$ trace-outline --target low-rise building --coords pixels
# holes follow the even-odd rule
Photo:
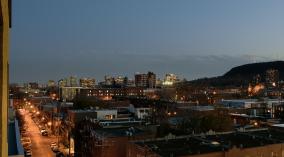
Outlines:
[[[151,114],[152,110],[149,106],[141,106],[130,104],[129,109],[130,112],[134,114],[136,118],[141,119],[146,119]]]
[[[80,91],[80,95],[90,97],[97,97],[104,100],[110,100],[113,98],[111,97],[120,96],[130,96],[143,97],[144,95],[144,91],[142,87],[127,87],[123,88],[104,88],[86,89],[81,89]]]
[[[69,121],[73,124],[77,124],[76,123],[88,118],[90,119],[94,119],[99,121],[100,120],[109,120],[117,118],[117,110],[109,109],[103,109],[101,110],[69,110],[68,113],[68,117]]]
[[[197,135],[193,135],[178,137],[168,137],[161,139],[151,140],[145,141],[131,142],[128,147],[127,153],[127,157],[138,157],[142,156],[161,157],[228,157],[271,157],[282,156],[283,152],[284,141],[284,137],[282,133],[274,130],[262,129],[264,130],[256,130],[248,132],[235,132],[217,133],[212,133]]]

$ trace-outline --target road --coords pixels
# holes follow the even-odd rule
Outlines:
[[[51,137],[42,136],[39,129],[32,119],[31,118],[30,114],[27,111],[25,115],[25,120],[27,124],[28,128],[28,130],[26,130],[30,133],[30,137],[32,142],[32,156],[35,157],[55,157],[55,153],[51,150],[50,145],[50,144],[52,141],[56,141],[56,139]]]

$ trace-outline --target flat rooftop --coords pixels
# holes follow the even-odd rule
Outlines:
[[[122,128],[105,128],[96,130],[96,133],[102,136],[107,137],[118,137],[133,136],[140,135],[145,133],[144,131],[134,127],[126,127]]]
[[[215,135],[192,135],[181,137],[176,137],[172,139],[159,139],[151,141],[142,141],[134,142],[139,146],[147,148],[163,157],[180,156],[204,154],[215,152],[225,151],[230,149],[234,147],[239,148],[248,148],[257,147],[274,144],[280,143],[284,143],[284,133],[276,130],[270,130],[260,130],[244,132],[239,132],[219,133]]]
[[[164,157],[179,156],[191,155],[198,154],[208,153],[222,151],[223,147],[219,145],[215,145],[208,143],[203,142],[193,137],[188,137],[190,138],[180,139],[162,140],[158,141],[144,142],[138,142],[137,144],[143,147],[147,147],[151,149],[151,150]]]
[[[224,146],[226,148],[230,148],[234,147],[241,148],[247,148],[256,147],[273,144],[277,143],[281,143],[281,142],[277,140],[271,139],[261,136],[256,136],[255,133],[230,133],[232,134],[215,135],[211,136],[207,136],[203,139],[209,140],[207,141],[212,141],[220,143],[220,145]]]

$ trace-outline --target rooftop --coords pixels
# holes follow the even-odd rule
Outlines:
[[[190,138],[180,139],[165,140],[146,142],[138,142],[137,144],[141,146],[147,147],[153,151],[164,157],[177,156],[191,155],[198,154],[214,152],[222,151],[223,149],[220,145],[216,145],[208,143],[205,143],[193,137],[188,137]]]
[[[122,128],[105,128],[96,130],[96,133],[100,134],[101,136],[108,137],[117,137],[132,136],[139,135],[144,133],[145,132],[137,128],[133,127],[124,127]]]
[[[260,130],[244,132],[236,132],[220,133],[213,135],[191,135],[180,137],[175,137],[171,139],[167,139],[167,138],[150,141],[139,141],[135,143],[140,146],[145,147],[158,154],[164,157],[177,156],[181,156],[210,153],[214,152],[225,151],[234,147],[241,148],[249,148],[262,146],[267,145],[280,143],[284,142],[284,135],[281,131],[264,129]]]

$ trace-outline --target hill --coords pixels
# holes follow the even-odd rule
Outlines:
[[[284,61],[276,61],[272,62],[266,62],[247,64],[239,66],[233,68],[222,76],[210,78],[203,78],[196,80],[190,81],[187,83],[192,85],[209,86],[218,86],[216,87],[225,86],[247,86],[249,82],[253,79],[253,77],[259,74],[263,82],[265,78],[266,71],[270,69],[274,69],[279,71],[279,78],[280,80],[284,80]]]

